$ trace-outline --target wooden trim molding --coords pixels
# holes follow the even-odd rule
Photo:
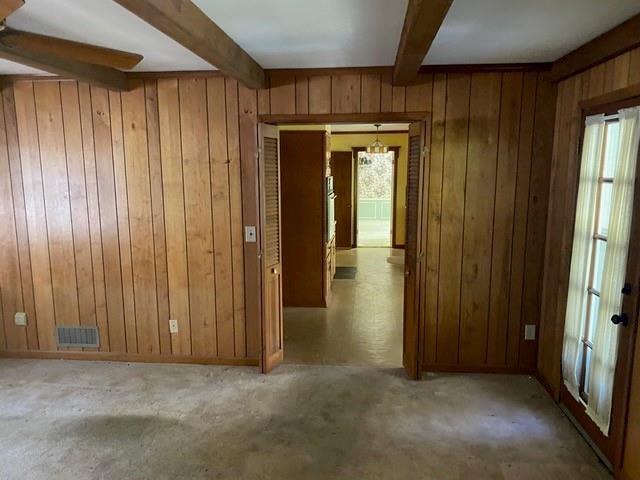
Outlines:
[[[421,112],[399,112],[395,113],[391,112],[369,113],[325,114],[267,114],[258,116],[258,121],[263,123],[276,124],[320,124],[343,123],[406,123],[425,120],[430,116],[428,112],[423,111]]]
[[[579,107],[584,115],[589,115],[601,113],[609,114],[617,112],[620,108],[624,108],[625,104],[633,104],[634,100],[640,102],[640,83],[623,88],[592,98],[579,102]]]
[[[422,365],[422,369],[423,373],[430,372],[466,373],[485,373],[508,374],[519,374],[534,375],[536,370],[521,367],[485,366],[464,365],[454,364],[449,365],[443,364],[435,364],[427,363]]]
[[[419,70],[419,74],[448,73],[468,73],[491,72],[517,72],[540,71],[550,71],[552,67],[552,63],[546,62],[540,62],[538,63],[500,63],[478,64],[455,64],[433,65],[422,65]]]
[[[557,82],[584,71],[591,67],[624,53],[640,45],[640,14],[639,14],[597,37],[554,62],[551,72],[551,80]]]
[[[258,359],[244,358],[223,358],[177,355],[171,356],[156,354],[134,354],[105,352],[77,351],[1,351],[0,358],[37,359],[52,359],[75,360],[98,361],[129,362],[152,363],[169,363],[236,366],[253,366],[257,367],[259,363]]]

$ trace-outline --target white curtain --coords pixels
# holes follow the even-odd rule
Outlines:
[[[605,124],[604,115],[587,117],[583,144],[575,222],[568,296],[565,323],[565,327],[563,347],[562,370],[565,385],[571,394],[579,401],[580,372],[583,353],[583,346],[581,341],[585,325],[587,302],[587,275],[592,247],[592,238],[595,215],[595,195],[598,183],[598,176],[604,141]]]
[[[617,356],[619,327],[609,321],[612,315],[621,313],[622,299],[621,291],[625,282],[632,212],[633,208],[635,176],[640,136],[640,108],[620,110],[620,129],[618,159],[615,171],[612,192],[611,214],[608,230],[607,243],[602,280],[600,304],[592,354],[592,362],[587,412],[606,436],[609,429],[614,378]]]

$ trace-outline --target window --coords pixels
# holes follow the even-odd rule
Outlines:
[[[587,297],[586,317],[581,339],[583,351],[582,356],[580,380],[580,397],[588,403],[589,393],[589,381],[592,362],[592,355],[600,301],[602,280],[607,243],[609,222],[611,214],[611,204],[615,170],[618,157],[619,137],[620,126],[618,116],[607,117],[604,133],[604,147],[600,158],[598,180],[595,192],[595,213],[591,236],[592,240],[589,265],[587,269],[587,288],[584,293]]]

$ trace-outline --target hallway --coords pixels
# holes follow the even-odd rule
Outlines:
[[[403,264],[391,264],[386,260],[390,255],[401,256],[403,251],[384,248],[359,248],[337,251],[337,266],[357,266],[356,280],[335,279],[328,308],[284,308],[284,359],[286,363],[350,365],[400,366],[402,362]]]

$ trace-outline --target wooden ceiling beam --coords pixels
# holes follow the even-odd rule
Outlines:
[[[143,59],[142,55],[59,38],[13,29],[5,26],[0,33],[0,41],[5,45],[23,50],[27,50],[35,53],[48,54],[72,60],[115,68],[128,70],[134,67]]]
[[[632,49],[640,46],[640,15],[636,15],[628,20],[592,40],[557,60],[553,64],[550,76],[551,80],[557,82],[579,73]]]
[[[413,82],[416,78],[423,61],[429,50],[434,39],[444,20],[453,0],[409,0],[402,33],[395,60],[393,79],[395,85],[407,85]]]
[[[0,0],[0,21],[4,20],[8,16],[12,13],[19,8],[24,5],[24,0]]]
[[[34,52],[3,44],[0,38],[0,58],[32,67],[65,77],[69,77],[112,90],[125,91],[130,89],[129,82],[124,72],[113,68],[71,60],[39,52]]]
[[[256,61],[190,0],[113,0],[206,61],[251,88],[264,88],[266,84],[266,76],[264,71]]]

